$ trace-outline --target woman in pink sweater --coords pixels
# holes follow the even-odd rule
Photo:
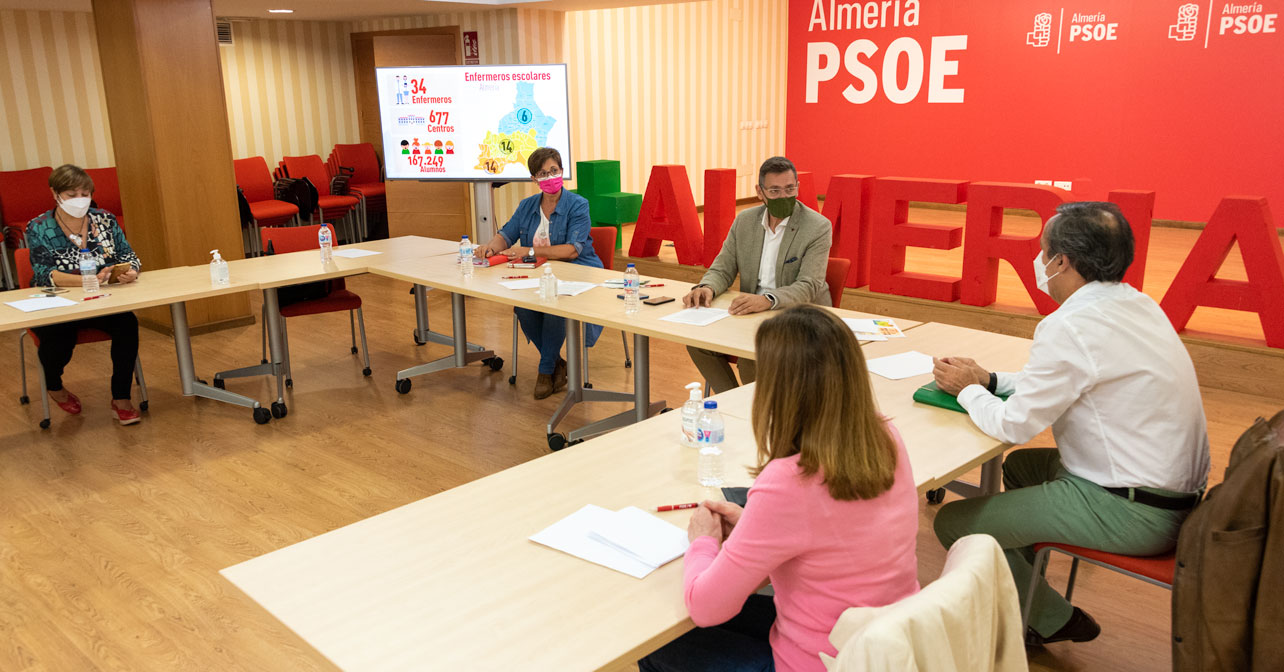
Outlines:
[[[918,500],[907,454],[897,430],[877,410],[863,355],[852,332],[828,310],[807,305],[791,308],[762,324],[755,337],[759,376],[752,411],[759,466],[744,509],[727,502],[704,502],[689,523],[690,546],[685,556],[685,601],[697,628],[639,662],[642,672],[749,670],[823,671],[819,653],[836,654],[826,638],[845,608],[887,605],[918,592],[916,550]],[[768,580],[773,585],[775,598],[754,594]]]

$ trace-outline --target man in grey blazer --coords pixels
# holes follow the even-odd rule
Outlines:
[[[806,303],[830,305],[831,301],[825,278],[833,229],[826,217],[796,201],[798,182],[795,166],[785,157],[772,157],[761,165],[756,193],[763,204],[740,212],[734,221],[721,250],[700,282],[682,299],[685,307],[709,306],[715,297],[727,290],[739,274],[741,295],[727,308],[732,315],[744,315]],[[723,392],[739,385],[726,355],[709,350],[687,347],[692,359],[708,383],[711,392]],[[753,360],[740,358],[738,366],[742,383],[753,382],[755,369]]]

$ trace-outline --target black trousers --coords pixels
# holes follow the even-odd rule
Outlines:
[[[99,329],[111,335],[111,354],[112,366],[111,387],[112,399],[128,400],[131,396],[132,380],[139,347],[139,329],[137,317],[131,311],[82,320],[33,328],[39,341],[38,356],[44,371],[46,386],[50,391],[63,390],[62,375],[66,366],[71,360],[76,344],[78,331],[83,328]]]

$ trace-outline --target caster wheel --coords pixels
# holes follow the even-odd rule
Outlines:
[[[944,488],[939,488],[937,489],[929,490],[926,494],[926,498],[928,503],[933,505],[942,503],[946,492]]]
[[[23,395],[19,397],[20,404],[24,405],[29,404],[30,400],[28,395]]]
[[[516,376],[511,374],[507,382],[511,385],[515,385],[516,381]]]
[[[147,412],[149,407],[149,401],[142,401],[139,406],[140,412]]]
[[[276,419],[284,418],[288,413],[288,409],[285,403],[279,402],[273,402],[271,405],[271,416]]]
[[[260,363],[261,365],[269,363],[268,362],[268,360],[262,358]]]
[[[625,368],[627,369],[631,369],[632,367],[632,362],[630,361],[626,361],[625,364]]]
[[[225,389],[225,381],[222,379],[215,378],[213,382],[213,386],[218,389]]]
[[[285,381],[285,386],[292,389],[293,386],[293,382],[291,378],[287,378]]]
[[[593,389],[593,386],[591,382],[587,382],[583,384],[583,388],[586,389]]]
[[[359,351],[357,347],[353,346],[352,348],[351,346],[351,354],[358,354]]]
[[[426,340],[421,340],[417,330],[413,330],[412,333],[412,337],[414,341],[417,346],[422,346],[426,344]]]
[[[372,370],[370,367],[367,367],[363,368],[362,372],[364,376],[368,377],[372,375]]]
[[[50,426],[50,419],[44,419],[40,421],[39,426],[43,429],[48,429]]]
[[[555,452],[567,447],[567,438],[562,434],[558,433],[548,434],[548,444],[551,451]]]
[[[265,408],[260,407],[253,409],[253,418],[255,423],[260,425],[267,424],[271,418],[271,412]]]
[[[504,360],[499,357],[493,357],[486,361],[491,370],[497,372],[502,370],[504,364]]]
[[[410,391],[412,384],[411,379],[400,379],[396,381],[395,388],[397,392],[404,395]]]

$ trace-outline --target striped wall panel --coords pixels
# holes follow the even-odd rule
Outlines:
[[[0,97],[0,170],[14,170],[71,163],[90,168],[114,165],[114,158],[108,125],[96,37],[90,13],[11,10],[0,10]]]

